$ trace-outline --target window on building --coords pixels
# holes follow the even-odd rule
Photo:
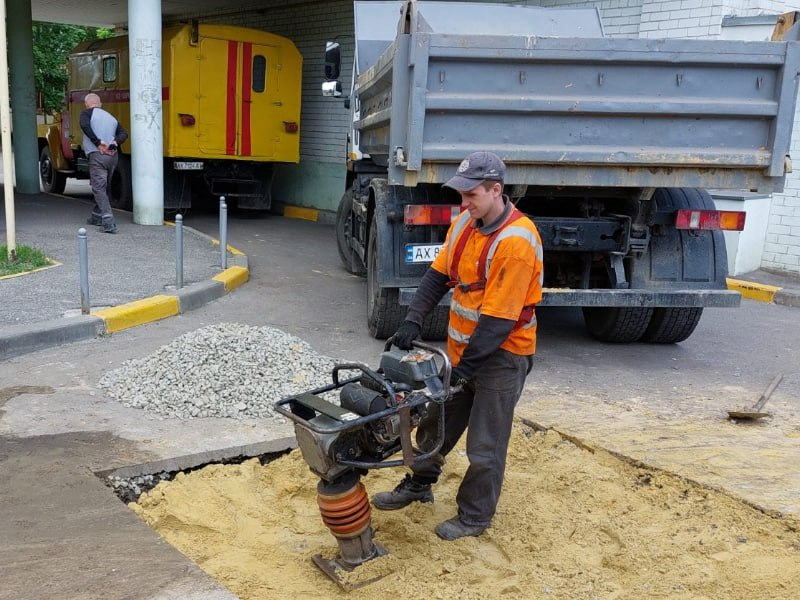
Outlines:
[[[117,60],[115,56],[103,58],[103,82],[112,82],[116,81],[117,77]]]
[[[252,73],[252,88],[253,92],[260,93],[266,89],[266,77],[267,67],[266,58],[261,55],[255,55],[253,58]]]

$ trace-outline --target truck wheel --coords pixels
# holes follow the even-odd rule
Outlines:
[[[447,339],[449,320],[449,306],[436,306],[427,316],[424,321],[421,330],[421,337],[426,340],[431,341],[438,341]]]
[[[656,308],[653,312],[653,316],[647,329],[642,338],[643,342],[670,344],[684,341],[693,333],[701,318],[703,311],[703,307],[693,307],[691,308]]]
[[[592,336],[603,342],[622,343],[628,343],[638,341],[645,334],[653,314],[653,308],[633,307],[583,307],[583,314],[585,323]]]
[[[405,317],[406,309],[399,304],[399,290],[395,288],[381,288],[378,284],[378,260],[377,221],[373,218],[368,238],[367,269],[367,295],[368,327],[371,335],[376,338],[383,339],[388,338],[396,332]]]
[[[132,210],[132,187],[130,157],[126,155],[121,154],[116,167],[112,176],[109,188],[110,196],[109,200],[113,208],[125,210]]]
[[[41,151],[39,161],[39,166],[42,188],[44,192],[59,194],[63,193],[66,183],[66,175],[56,170],[52,160],[51,152],[48,146],[45,145]]]
[[[349,246],[348,239],[352,222],[351,215],[353,199],[353,189],[349,187],[342,197],[339,204],[336,215],[336,236],[337,246],[340,258],[346,269],[349,273],[361,276],[366,275],[366,270],[361,260],[356,251]]]
[[[652,236],[648,252],[634,262],[631,288],[664,289],[726,289],[727,258],[723,233],[719,231],[705,231],[693,232],[663,226],[660,232]],[[685,340],[693,333],[702,315],[702,307],[660,307],[655,309],[651,322],[641,341],[655,343],[677,343]],[[699,188],[658,188],[654,195],[657,212],[668,213],[681,209],[715,209],[714,203],[707,191]]]

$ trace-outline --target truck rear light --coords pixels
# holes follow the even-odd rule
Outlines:
[[[405,225],[450,225],[458,216],[461,210],[460,205],[406,205],[404,209],[404,221]]]
[[[677,210],[675,224],[676,229],[715,230],[722,230],[741,231],[744,229],[746,213],[741,211],[692,210],[691,209]]]
[[[193,115],[184,113],[179,113],[179,115],[182,126],[191,126],[195,125],[195,118]]]
[[[286,133],[297,133],[298,129],[298,125],[297,122],[291,122],[285,121],[283,122],[284,128]]]

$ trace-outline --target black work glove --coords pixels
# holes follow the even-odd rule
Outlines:
[[[469,379],[456,367],[451,371],[450,382],[450,387],[460,386],[462,387],[466,385]]]
[[[418,324],[410,321],[404,321],[403,323],[392,337],[392,343],[400,349],[408,351],[413,348],[412,343],[420,334],[421,328]]]

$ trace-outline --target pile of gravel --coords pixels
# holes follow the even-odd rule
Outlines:
[[[330,384],[332,368],[337,361],[318,354],[304,341],[283,331],[269,327],[255,327],[233,323],[223,323],[202,328],[183,335],[143,359],[125,361],[120,367],[102,376],[98,384],[107,394],[127,407],[140,408],[162,416],[182,419],[216,417],[241,419],[273,417],[281,423],[285,420],[273,410],[273,403],[287,396]]]

